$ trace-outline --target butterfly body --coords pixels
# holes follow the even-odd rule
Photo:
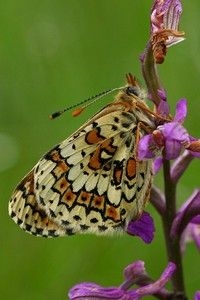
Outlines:
[[[55,147],[43,156],[31,171],[16,188],[12,196],[9,206],[9,214],[19,226],[30,233],[39,236],[49,237],[69,235],[76,233],[110,234],[123,231],[127,228],[128,222],[132,219],[137,219],[141,214],[148,199],[152,180],[152,160],[141,161],[137,160],[137,145],[140,138],[155,128],[154,121],[154,116],[149,113],[149,109],[136,92],[137,87],[130,85],[120,91],[113,102],[105,107],[68,138]]]

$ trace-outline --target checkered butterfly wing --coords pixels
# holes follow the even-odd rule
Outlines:
[[[47,237],[60,236],[66,235],[65,230],[51,219],[48,216],[45,211],[38,203],[36,199],[34,188],[34,168],[20,183],[16,188],[9,203],[9,213],[14,222],[20,226],[24,230],[35,235]]]
[[[34,168],[15,190],[9,206],[10,215],[21,227],[32,234],[44,236],[55,236],[68,235],[76,233],[87,233],[106,234],[125,230],[129,221],[138,217],[142,212],[150,190],[152,176],[151,161],[138,161],[136,156],[138,140],[147,132],[142,128],[141,123],[152,128],[154,127],[153,119],[143,110],[137,106],[138,101],[124,89],[118,95],[114,103],[109,105],[103,109],[77,131],[42,157]]]

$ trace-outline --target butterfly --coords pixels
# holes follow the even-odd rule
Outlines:
[[[125,231],[130,220],[136,219],[142,214],[145,204],[149,198],[152,180],[152,160],[139,161],[137,157],[137,146],[141,137],[155,129],[155,116],[142,99],[142,92],[136,80],[132,75],[127,74],[127,85],[119,90],[113,101],[103,108],[68,138],[46,153],[16,187],[9,203],[9,215],[22,229],[36,236],[51,237],[70,235],[77,233],[111,234]]]

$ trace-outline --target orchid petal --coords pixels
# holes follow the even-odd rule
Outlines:
[[[78,284],[76,285],[70,290],[68,295],[70,300],[72,300],[77,299],[75,300],[88,299],[98,299],[105,299],[103,300],[110,299],[127,299],[129,298],[124,298],[125,294],[123,290],[119,288],[115,287],[104,288],[94,283],[85,282],[85,283]]]
[[[155,144],[152,134],[148,134],[140,139],[138,146],[138,159],[141,160],[145,159],[153,158],[155,155],[152,150],[149,150],[156,145]]]
[[[151,243],[154,237],[155,228],[153,220],[151,216],[147,212],[143,212],[143,213],[139,219],[138,220],[130,221],[127,228],[127,232],[128,234],[140,237],[145,243]]]
[[[153,174],[157,174],[161,168],[163,164],[163,158],[161,157],[159,157],[155,159],[153,163]]]
[[[176,111],[174,119],[174,121],[179,123],[183,123],[183,122],[185,119],[187,115],[187,100],[185,99],[181,99],[177,102],[176,107]]]
[[[129,265],[124,269],[124,276],[126,280],[131,280],[136,279],[142,275],[146,274],[145,266],[144,261],[139,260],[137,261],[136,261]]]

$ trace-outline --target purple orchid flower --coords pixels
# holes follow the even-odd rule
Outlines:
[[[200,250],[200,190],[195,190],[193,194],[190,197],[182,206],[179,210],[172,224],[171,233],[172,238],[176,237],[180,237],[180,244],[182,252],[185,250],[186,244],[189,241],[194,241],[198,249]]]
[[[159,0],[155,0],[151,11],[151,34],[157,33],[163,30],[171,30],[178,31],[178,28],[180,17],[182,13],[182,6],[180,1],[178,0],[165,0],[167,1]],[[166,46],[168,47],[172,45],[176,44],[184,40],[185,39],[181,36],[169,36],[167,40],[166,41]]]
[[[126,267],[124,271],[125,282],[121,286],[117,287],[111,287],[105,288],[98,285],[94,283],[85,282],[85,283],[78,284],[70,290],[68,295],[70,300],[90,300],[94,299],[98,300],[107,299],[135,300],[139,300],[145,296],[154,294],[159,293],[166,296],[170,294],[164,287],[171,277],[175,271],[176,267],[174,263],[169,263],[168,265],[158,280],[154,282],[147,274],[145,268],[143,261],[137,261],[132,264]],[[139,285],[139,287],[134,289],[130,289],[130,287],[135,284]]]
[[[184,40],[184,32],[178,31],[179,20],[182,12],[182,6],[180,0],[155,0],[151,12],[151,40],[154,56],[156,63],[162,63],[166,54],[166,48],[178,43]]]
[[[159,156],[163,153],[165,159],[169,160],[177,158],[180,154],[183,149],[187,148],[193,156],[200,157],[200,148],[199,146],[195,148],[190,146],[194,143],[198,144],[199,142],[194,138],[189,135],[187,131],[182,124],[186,117],[187,113],[187,103],[185,99],[178,100],[176,107],[176,112],[173,120],[169,122],[165,122],[163,125],[159,125],[156,130],[154,130],[152,134],[145,135],[139,142],[138,149],[138,158],[141,160],[155,158]],[[162,164],[162,159],[159,158],[158,160],[155,160],[154,171],[157,172]],[[193,151],[189,150],[192,149]]]

